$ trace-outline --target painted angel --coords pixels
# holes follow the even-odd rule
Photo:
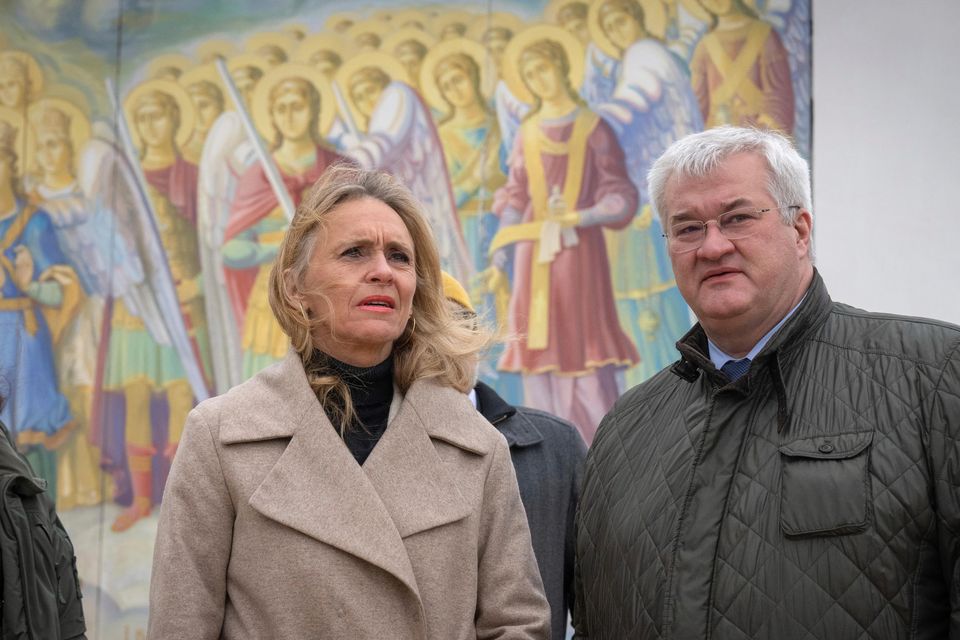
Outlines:
[[[810,0],[781,0],[771,3],[760,13],[741,0],[697,0],[704,18],[711,26],[696,45],[690,63],[692,84],[707,128],[721,124],[750,125],[773,128],[796,137],[801,154],[809,155],[810,55]]]
[[[690,326],[689,310],[674,282],[659,220],[652,215],[645,176],[653,162],[677,139],[702,129],[702,122],[696,98],[690,87],[688,74],[682,59],[647,30],[642,10],[634,0],[605,0],[590,7],[589,25],[594,42],[614,63],[616,85],[608,95],[596,95],[591,105],[610,125],[624,150],[627,170],[640,195],[638,214],[626,229],[608,232],[608,245],[611,255],[613,281],[621,323],[629,332],[641,354],[641,363],[627,371],[627,384],[633,386],[675,361],[675,343]]]
[[[470,256],[460,226],[442,146],[429,110],[415,90],[400,79],[407,72],[396,60],[385,54],[370,52],[353,58],[338,71],[338,85],[343,88],[350,110],[350,117],[357,129],[359,143],[346,150],[346,155],[365,168],[385,170],[403,181],[423,205],[438,247],[443,268],[465,283],[469,282],[474,272]]]
[[[224,331],[214,340],[212,352],[218,390],[225,390],[284,357],[290,342],[276,321],[268,304],[268,277],[292,212],[286,210],[285,200],[295,207],[308,189],[331,164],[344,159],[322,138],[322,132],[329,129],[335,106],[324,78],[318,70],[294,62],[274,67],[261,78],[251,95],[249,109],[223,113],[209,134],[201,162],[199,194],[199,218],[204,281],[218,292],[208,294],[208,316],[215,318]],[[258,157],[254,145],[261,144],[268,157]],[[251,127],[258,131],[259,143],[250,138]],[[249,118],[250,127],[244,127],[242,119]],[[272,183],[268,173],[277,179]],[[285,193],[276,193],[279,186]]]

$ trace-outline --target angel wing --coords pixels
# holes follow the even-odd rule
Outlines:
[[[612,95],[616,87],[621,65],[619,60],[606,54],[594,43],[590,42],[586,49],[584,79],[581,87],[580,94],[587,103],[592,105],[604,102]]]
[[[98,129],[99,134],[88,141],[80,154],[78,182],[97,223],[89,229],[101,237],[90,241],[110,244],[102,248],[110,258],[110,273],[98,273],[96,280],[102,288],[98,293],[123,300],[129,310],[140,318],[155,341],[161,345],[172,346],[179,356],[194,394],[199,402],[209,396],[201,366],[194,353],[181,311],[176,289],[163,246],[149,208],[143,200],[134,171],[126,157],[104,130]]]
[[[368,131],[357,145],[347,150],[346,154],[364,167],[385,170],[403,181],[423,206],[437,244],[443,268],[463,282],[469,282],[474,272],[460,226],[442,147],[429,111],[415,91],[406,83],[394,81],[385,88],[371,117]]]
[[[507,164],[507,159],[513,148],[514,141],[522,121],[530,110],[530,106],[518,99],[510,90],[505,81],[500,80],[495,88],[494,104],[499,127],[501,134],[501,168],[505,174],[509,173],[509,168]]]
[[[793,136],[801,155],[809,159],[811,148],[811,94],[812,90],[811,73],[811,11],[810,0],[770,0],[764,18],[776,28],[788,53],[793,81],[795,114]]]
[[[215,389],[219,394],[243,381],[240,322],[230,294],[224,267],[222,249],[231,206],[236,191],[238,178],[255,160],[255,154],[237,112],[229,111],[224,113],[214,122],[205,141],[198,174],[198,234],[206,315],[210,330],[210,347]]]
[[[633,44],[625,52],[617,85],[609,100],[592,106],[613,128],[625,153],[629,175],[641,194],[641,203],[649,203],[646,176],[651,164],[676,140],[690,133],[702,130],[703,124],[698,105],[682,61],[662,44],[654,39],[644,39]]]

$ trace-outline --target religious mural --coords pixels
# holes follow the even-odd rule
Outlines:
[[[575,422],[587,442],[619,394],[676,360],[673,344],[693,322],[672,277],[660,223],[651,210],[645,175],[652,161],[678,136],[727,122],[775,128],[792,135],[808,159],[811,139],[810,0],[510,0],[488,4],[422,4],[385,0],[208,3],[194,0],[10,0],[0,10],[0,396],[6,398],[0,416],[51,490],[77,549],[91,638],[143,638],[153,537],[163,486],[188,413],[198,401],[225,391],[282,358],[289,346],[266,302],[268,276],[287,225],[306,189],[334,162],[349,161],[391,172],[407,184],[423,204],[446,269],[465,283],[483,318],[505,338],[481,365],[481,376],[509,401],[550,411]]]

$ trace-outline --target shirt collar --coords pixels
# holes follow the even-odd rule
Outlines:
[[[758,341],[745,357],[752,361],[781,327],[796,311],[806,297],[806,293],[798,304],[794,307],[773,327]],[[708,336],[707,340],[708,344],[709,356],[715,367],[719,370],[728,362],[738,360],[724,352],[711,341]]]

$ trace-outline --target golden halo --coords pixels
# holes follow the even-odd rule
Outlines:
[[[644,22],[641,26],[648,34],[661,40],[665,37],[667,22],[667,15],[661,0],[629,0],[640,5],[644,15]],[[591,4],[588,16],[588,28],[591,38],[604,53],[613,58],[620,59],[622,54],[618,47],[610,40],[600,23],[600,10],[607,3],[603,0]]]
[[[131,135],[143,144],[136,129],[134,108],[138,100],[147,93],[154,91],[162,92],[170,96],[176,103],[180,112],[180,124],[175,134],[175,138],[178,149],[184,149],[194,130],[196,116],[192,101],[184,88],[175,81],[156,79],[146,81],[136,86],[129,92],[124,100],[123,107]]]
[[[45,97],[31,104],[28,113],[28,119],[31,124],[27,133],[27,150],[34,150],[36,142],[36,133],[33,129],[34,122],[46,109],[53,108],[62,112],[70,119],[70,127],[69,134],[73,151],[74,164],[73,168],[76,172],[76,162],[84,145],[91,138],[91,126],[88,116],[76,105],[64,99]]]
[[[435,67],[451,54],[462,53],[473,59],[479,67],[480,73],[480,80],[481,100],[488,100],[492,97],[496,81],[496,73],[493,67],[493,62],[483,45],[473,40],[465,38],[458,38],[443,41],[429,51],[424,59],[421,69],[420,88],[421,93],[429,105],[439,111],[446,112],[450,109],[441,92],[434,77]]]
[[[398,28],[403,28],[407,27],[418,28],[409,23],[417,23],[421,24],[424,31],[431,25],[431,18],[424,11],[416,9],[407,9],[394,13],[390,23]]]
[[[293,53],[291,61],[310,65],[310,60],[317,52],[325,50],[334,52],[343,60],[347,59],[354,53],[355,47],[340,35],[332,33],[324,33],[308,36],[300,43]]]
[[[438,38],[442,38],[442,33],[445,28],[456,23],[461,23],[464,27],[464,37],[469,26],[478,20],[483,20],[485,17],[473,13],[457,10],[444,11],[430,21],[429,30],[433,34]]]
[[[397,46],[405,42],[413,40],[425,46],[428,50],[437,44],[437,39],[434,35],[413,27],[406,27],[391,32],[388,36],[383,39],[380,49],[390,55],[394,55],[393,49]]]
[[[355,13],[349,12],[340,12],[330,15],[325,22],[325,29],[336,34],[344,35],[359,21],[359,17]]]
[[[85,114],[90,112],[89,106],[90,102],[88,95],[81,89],[75,86],[61,83],[48,85],[44,93],[44,98],[58,98],[73,104]]]
[[[291,36],[298,42],[302,41],[310,32],[310,28],[307,24],[298,22],[291,22],[283,25],[280,29],[281,32]]]
[[[281,49],[289,62],[291,55],[298,43],[295,37],[289,33],[279,32],[261,32],[251,36],[246,40],[245,47],[245,51],[252,53],[258,53],[261,48],[271,46]],[[260,57],[265,57],[262,53]]]
[[[468,28],[467,37],[471,38],[479,42],[482,42],[483,37],[488,30],[495,27],[509,29],[514,36],[526,27],[523,20],[516,15],[504,12],[494,12],[486,16],[481,17],[481,19],[473,21]]]
[[[273,68],[256,84],[251,101],[251,115],[255,125],[263,140],[272,141],[275,133],[270,113],[270,92],[277,84],[290,79],[304,80],[313,86],[320,93],[320,108],[317,125],[317,133],[321,139],[325,138],[333,122],[336,112],[336,105],[332,91],[326,78],[314,67],[298,63],[286,63]]]
[[[406,42],[413,41],[420,43],[425,48],[428,53],[437,43],[436,37],[424,31],[412,27],[408,27],[394,31],[381,43],[380,50],[392,56],[398,57],[395,48]],[[417,85],[419,78],[414,78],[406,74],[403,79],[413,86]]]
[[[384,8],[376,11],[371,15],[372,19],[390,23],[393,19],[396,13],[393,9]]]
[[[352,97],[350,89],[350,81],[353,75],[364,68],[371,67],[377,68],[384,72],[393,81],[404,81],[407,76],[406,70],[395,57],[381,51],[372,51],[362,53],[352,58],[343,64],[337,72],[335,81],[340,89],[354,122],[359,123],[366,119],[358,109]]]
[[[44,76],[42,70],[33,55],[24,51],[18,50],[6,50],[0,52],[0,61],[7,59],[14,60],[23,64],[26,68],[27,78],[29,82],[29,90],[26,96],[27,102],[31,102],[39,97],[42,93],[44,86]]]
[[[262,73],[266,73],[268,66],[261,55],[253,53],[243,53],[231,57],[226,62],[229,71],[232,73],[243,67],[253,67]]]
[[[204,81],[209,82],[220,90],[223,100],[224,110],[234,110],[235,106],[227,91],[225,89],[220,75],[213,63],[207,63],[195,67],[184,73],[177,82],[190,93],[190,87],[195,84]]]
[[[157,56],[152,59],[147,66],[147,75],[149,79],[161,79],[161,73],[168,69],[175,69],[178,73],[178,77],[183,74],[186,70],[192,68],[196,63],[186,55],[178,53],[169,53]],[[166,78],[174,80],[176,78]]]
[[[546,39],[556,42],[562,46],[566,53],[570,70],[568,78],[572,89],[578,90],[583,80],[584,68],[584,48],[574,35],[559,26],[539,24],[528,28],[513,37],[505,50],[502,67],[503,78],[513,95],[526,104],[534,104],[534,98],[521,78],[520,63],[520,56],[527,47],[537,41]]]
[[[549,24],[559,25],[559,20],[558,16],[562,8],[570,4],[579,4],[590,5],[590,0],[550,0],[547,6],[544,10],[544,18]]]
[[[216,38],[207,40],[197,45],[196,52],[197,57],[201,63],[213,62],[218,57],[229,58],[235,55],[237,51],[234,41]]]
[[[0,105],[0,121],[10,125],[16,130],[16,134],[14,143],[15,148],[10,150],[17,154],[17,175],[22,176],[27,163],[28,148],[27,145],[27,128],[22,111]]]
[[[386,22],[378,20],[365,20],[365,21],[355,24],[347,30],[347,36],[351,44],[359,48],[358,39],[361,36],[369,33],[377,36],[381,43],[386,35],[390,30],[390,25]]]

